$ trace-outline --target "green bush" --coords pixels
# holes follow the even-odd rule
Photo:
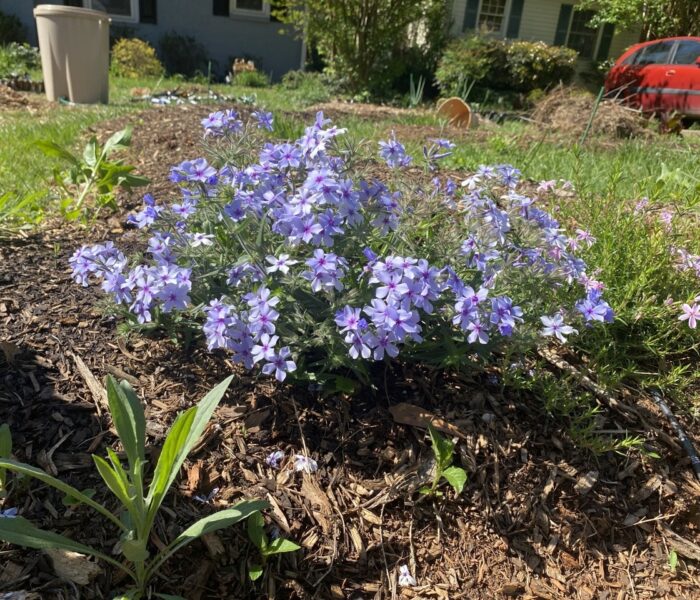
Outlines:
[[[5,46],[0,46],[0,77],[8,77],[12,75],[21,75],[33,70],[40,68],[41,61],[38,49],[30,46],[26,43],[21,43],[13,42]]]
[[[164,64],[168,75],[180,74],[186,77],[192,77],[198,74],[204,74],[208,72],[208,64],[209,60],[205,47],[191,36],[185,36],[172,31],[163,35],[159,41],[160,57]]]
[[[234,80],[234,84],[249,87],[266,87],[270,85],[270,79],[268,75],[259,71],[244,71],[235,75]]]
[[[161,77],[164,72],[164,67],[156,55],[155,49],[146,42],[139,39],[120,39],[114,46],[112,50],[111,71],[118,76],[132,78]]]
[[[19,18],[14,15],[8,15],[0,11],[0,45],[3,45],[15,42],[18,43],[22,43],[27,41],[26,32],[25,28],[19,19]]]
[[[332,84],[326,76],[318,72],[290,71],[283,76],[281,83],[282,87],[288,90],[294,90],[301,99],[309,103],[325,102],[329,100],[334,92]]]
[[[560,82],[569,82],[574,75],[577,53],[571,49],[548,45],[544,42],[510,41],[478,36],[470,36],[453,41],[447,48],[436,71],[436,81],[443,96],[462,95],[466,82],[474,83],[478,88],[499,91],[517,92],[526,94],[536,89],[545,89]]]

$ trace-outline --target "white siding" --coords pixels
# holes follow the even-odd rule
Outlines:
[[[560,10],[562,4],[578,4],[580,0],[524,0],[523,10],[518,38],[533,41],[543,41],[549,44],[553,43]],[[628,47],[638,41],[639,33],[639,27],[630,31],[616,32],[613,38],[610,51],[610,58],[616,58]],[[463,35],[462,27],[466,5],[466,0],[453,0],[451,34],[455,36]]]

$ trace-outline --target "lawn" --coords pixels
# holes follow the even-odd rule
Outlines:
[[[110,503],[92,469],[91,454],[116,445],[103,391],[104,374],[127,380],[146,403],[147,463],[155,463],[168,423],[234,370],[230,391],[194,449],[154,525],[150,548],[160,548],[197,518],[246,498],[268,499],[267,530],[301,545],[300,552],[262,560],[241,529],[220,530],[167,564],[156,585],[172,594],[196,588],[196,598],[256,598],[461,597],[593,598],[626,589],[632,598],[690,598],[699,587],[697,564],[697,490],[686,455],[650,392],[660,392],[696,443],[700,413],[700,337],[678,316],[700,291],[697,272],[678,269],[678,249],[700,255],[700,175],[697,168],[698,138],[655,134],[629,140],[594,134],[585,139],[530,121],[482,122],[479,128],[461,132],[436,118],[431,105],[414,110],[339,102],[307,90],[199,85],[198,93],[231,97],[161,107],[131,99],[132,88],[165,90],[191,86],[180,81],[113,80],[109,106],[48,106],[36,97],[32,109],[0,110],[0,366],[0,423],[9,422],[15,455]],[[192,342],[186,323],[172,319],[162,331],[124,322],[124,316],[106,303],[98,286],[84,289],[71,280],[68,258],[83,243],[113,242],[134,252],[144,240],[139,231],[123,226],[127,214],[141,209],[142,190],[118,195],[119,211],[82,224],[58,219],[51,173],[59,163],[38,151],[34,142],[49,139],[79,154],[92,132],[102,141],[128,123],[134,127],[133,142],[119,156],[152,181],[144,190],[166,203],[174,196],[169,167],[214,147],[201,141],[200,119],[229,105],[274,112],[276,141],[299,138],[319,107],[346,131],[339,146],[367,178],[396,176],[405,194],[435,175],[420,166],[425,140],[446,137],[457,145],[436,174],[460,182],[485,165],[511,164],[522,171],[522,188],[570,232],[585,231],[578,252],[605,285],[604,296],[616,314],[612,323],[579,326],[566,344],[540,344],[525,353],[514,344],[467,369],[464,358],[435,344],[418,366],[408,360],[385,361],[375,370],[289,385],[232,366],[231,354]],[[108,522],[84,530],[85,511],[39,488],[19,508],[35,522],[106,549],[119,542]],[[386,252],[399,241],[438,255],[462,227],[422,195],[407,210],[416,228],[387,239]],[[21,582],[57,597],[72,589],[32,553],[1,545],[9,575],[0,570],[0,593]],[[463,493],[440,483],[441,497],[420,492],[435,486],[432,457],[446,451],[424,431],[430,422],[455,443],[453,462],[469,474]],[[415,161],[403,176],[377,161],[378,142],[389,139],[393,132]],[[314,322],[307,327],[309,345],[321,340],[317,364],[334,362],[340,343]],[[97,595],[126,585],[108,569],[88,578],[89,593]],[[404,564],[417,579],[419,587],[402,591],[395,584]],[[554,284],[531,303],[544,305],[561,290]],[[300,457],[317,461],[316,468],[294,470]],[[258,582],[248,582],[246,572],[265,564]],[[362,246],[337,243],[333,251],[358,252]],[[551,191],[536,191],[543,181],[552,181]],[[261,227],[253,237],[260,244],[266,234]],[[272,292],[288,301],[281,286]]]

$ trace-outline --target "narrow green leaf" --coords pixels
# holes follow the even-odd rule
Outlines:
[[[10,458],[12,447],[12,441],[11,432],[8,424],[2,424],[0,427],[0,458]],[[5,489],[6,481],[6,471],[4,468],[0,468],[0,492]]]
[[[136,465],[145,461],[145,416],[140,402],[126,381],[119,384],[112,376],[108,374],[107,383],[108,402],[112,419],[120,439],[127,455],[130,467],[133,471]]]
[[[261,577],[263,573],[263,566],[258,564],[254,564],[249,567],[248,573],[250,581],[255,581]]]
[[[133,576],[131,572],[119,562],[89,546],[79,543],[59,534],[38,528],[29,521],[21,517],[0,519],[0,539],[6,542],[29,548],[42,550],[52,548],[62,549],[98,557],[123,570]]]
[[[62,499],[62,503],[66,506],[74,506],[81,503],[77,499],[70,495],[66,494]],[[80,492],[89,498],[93,498],[96,492],[97,491],[91,488],[86,488]]]
[[[296,551],[300,549],[300,546],[290,540],[281,538],[277,538],[268,544],[265,554],[268,556],[276,554],[287,553]]]
[[[182,449],[185,445],[194,420],[196,415],[197,407],[192,407],[177,417],[168,434],[160,454],[151,484],[147,501],[149,505],[149,516],[154,515],[168,490],[182,463],[179,459]]]
[[[181,596],[161,593],[155,593],[154,596],[166,600],[187,600],[187,599]]]
[[[197,404],[195,415],[188,432],[187,438],[177,449],[177,453],[174,459],[168,463],[168,474],[161,475],[158,470],[161,465],[160,459],[149,490],[147,501],[149,508],[149,521],[153,519],[165,494],[172,484],[182,464],[189,453],[202,434],[213,413],[226,391],[233,377],[230,376],[215,387]],[[159,480],[159,476],[164,478]]]
[[[451,466],[442,472],[443,478],[450,484],[458,495],[462,493],[465,484],[467,480],[467,474],[465,470],[459,467]]]
[[[439,470],[443,470],[451,464],[452,460],[454,445],[449,439],[440,435],[436,429],[430,424],[428,428],[431,440],[433,452],[438,463]]]
[[[92,168],[94,168],[97,163],[98,158],[97,151],[97,139],[93,136],[88,142],[85,147],[83,153],[83,160],[86,164]]]
[[[120,474],[113,469],[106,460],[96,455],[92,455],[93,460],[98,471],[107,486],[127,510],[131,511],[133,508],[128,489]]]
[[[0,459],[0,468],[4,468],[10,471],[17,472],[32,477],[41,481],[74,498],[80,502],[89,506],[113,522],[121,529],[125,529],[125,527],[118,518],[103,506],[90,498],[75,488],[53,477],[44,471],[26,464],[7,459]]]
[[[261,513],[257,512],[250,516],[250,517],[247,521],[247,531],[249,538],[254,545],[264,554],[267,546],[267,537],[264,531],[264,519]]]
[[[112,151],[130,146],[132,131],[132,127],[129,126],[124,129],[117,132],[110,137],[105,143],[102,154],[105,157],[110,155]]]
[[[185,530],[163,550],[149,567],[148,574],[153,574],[173,554],[202,535],[228,527],[241,521],[260,511],[269,507],[267,502],[259,500],[247,500],[238,503],[234,507],[220,511],[199,520]]]
[[[69,152],[54,142],[47,140],[39,140],[33,144],[46,155],[53,158],[58,158],[67,161],[74,165],[79,165],[80,161]]]

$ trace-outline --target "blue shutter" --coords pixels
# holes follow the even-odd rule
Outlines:
[[[467,0],[465,8],[464,20],[463,21],[462,31],[469,30],[475,30],[477,27],[477,21],[479,9],[480,0]]]
[[[562,4],[561,6],[554,39],[554,45],[562,46],[566,44],[567,37],[572,14],[573,9],[573,5],[569,4]]]
[[[224,16],[228,17],[230,13],[229,12],[229,0],[213,0],[213,5],[212,12],[214,16]]]
[[[608,59],[615,28],[614,24],[609,23],[605,23],[602,28],[602,32],[597,54],[596,55],[596,61],[601,62]]]
[[[523,8],[524,4],[524,0],[512,0],[510,13],[506,31],[506,38],[514,39],[518,37]]]

